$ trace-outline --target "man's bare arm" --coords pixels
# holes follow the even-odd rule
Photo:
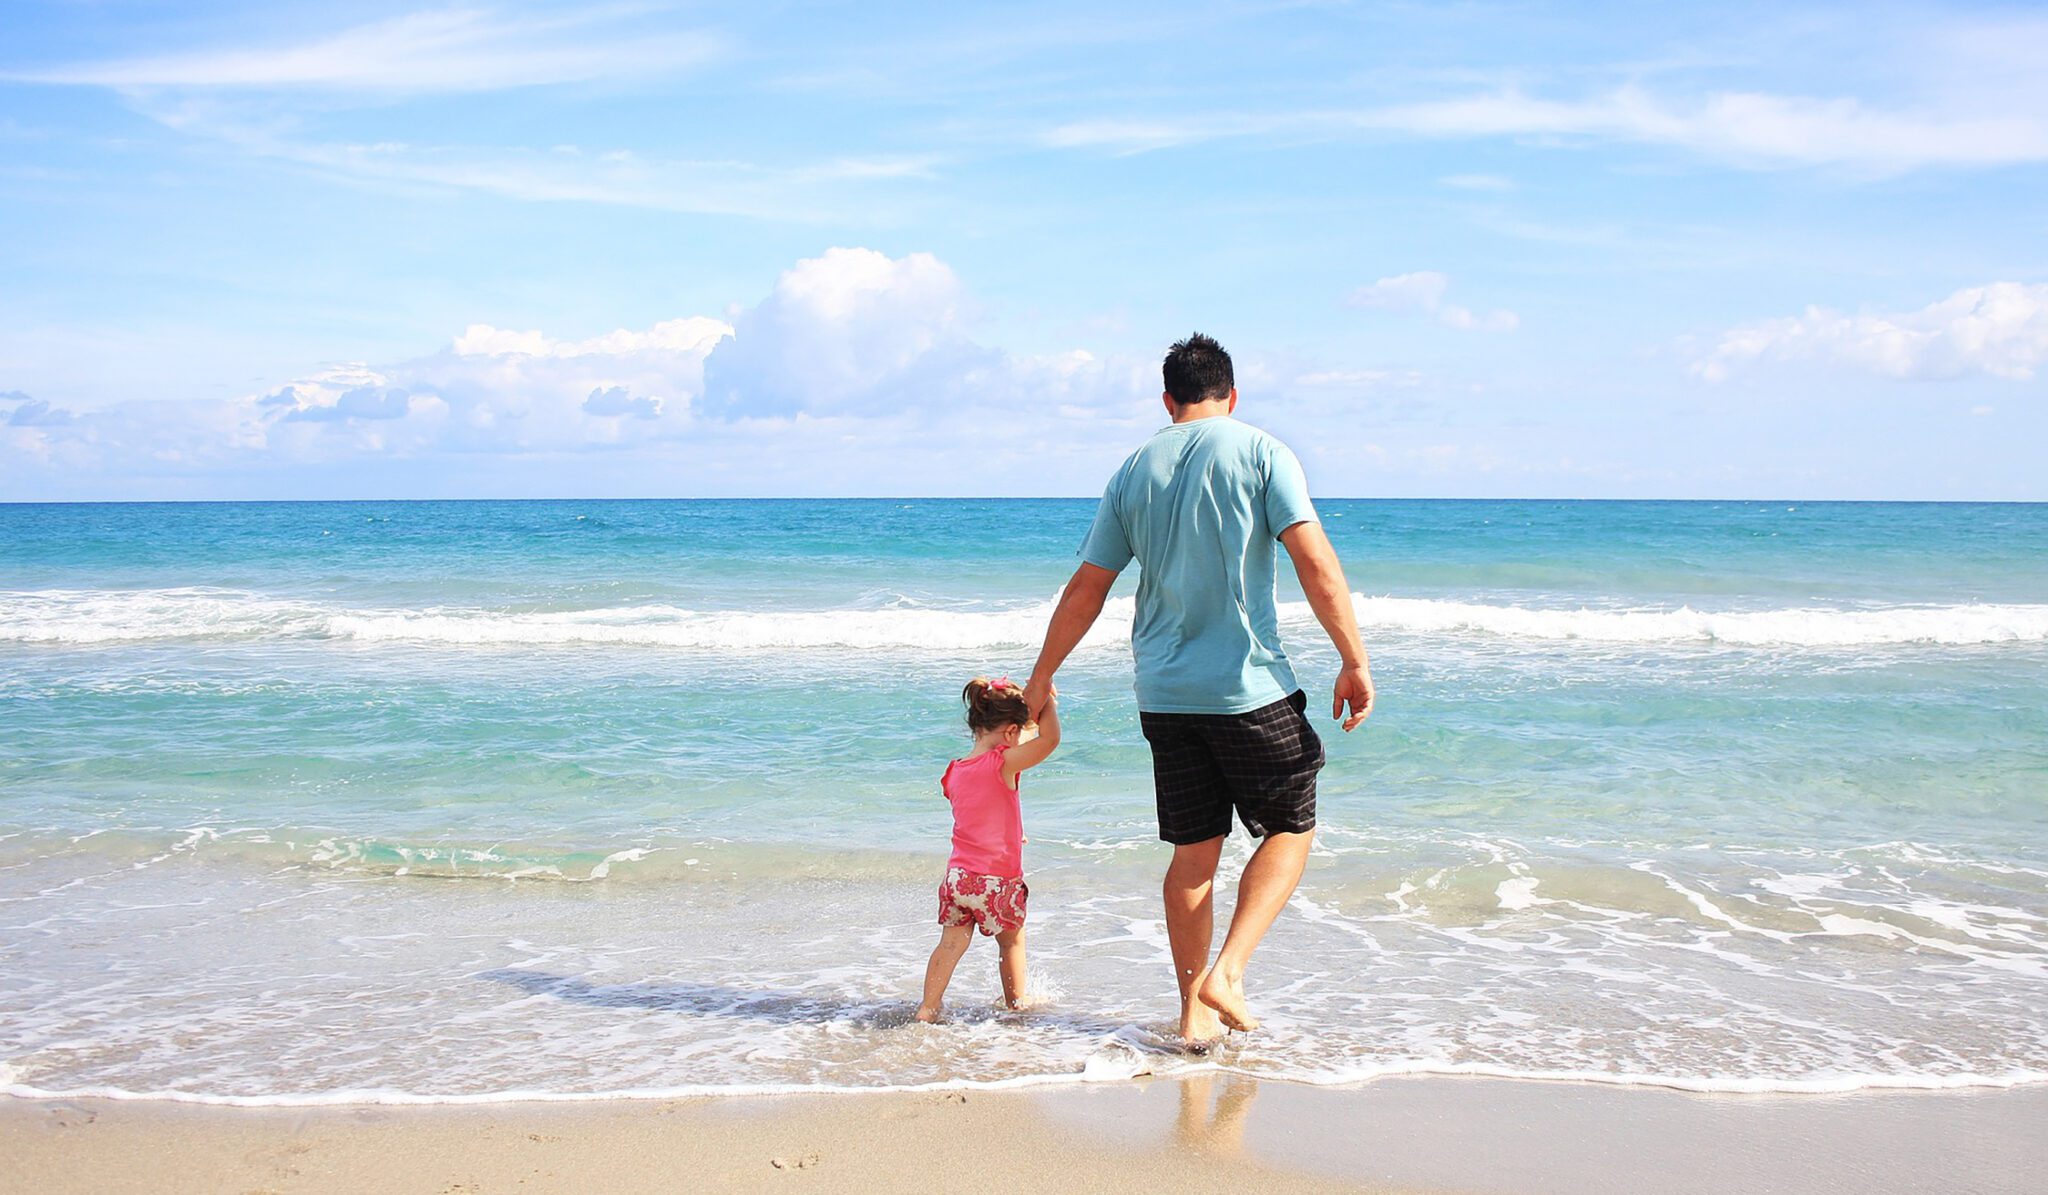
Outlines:
[[[1312,521],[1298,522],[1281,533],[1280,540],[1288,552],[1310,606],[1340,654],[1342,663],[1333,692],[1333,717],[1344,717],[1343,730],[1350,732],[1369,714],[1374,696],[1368,658],[1358,630],[1348,584],[1335,551],[1321,525]]]
[[[1084,562],[1077,569],[1065,588],[1049,622],[1043,645],[1023,696],[1034,720],[1043,712],[1054,674],[1094,623],[1118,574],[1102,567]]]

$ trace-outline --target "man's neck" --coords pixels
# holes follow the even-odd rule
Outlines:
[[[1228,417],[1231,413],[1230,404],[1226,400],[1188,404],[1175,413],[1172,422],[1177,425],[1213,418]]]

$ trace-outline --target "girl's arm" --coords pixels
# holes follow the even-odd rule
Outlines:
[[[1002,769],[1004,783],[1014,787],[1021,772],[1039,764],[1049,757],[1058,746],[1061,738],[1056,691],[1049,693],[1047,702],[1039,715],[1037,724],[1039,733],[1036,738],[1012,748],[1005,753]]]

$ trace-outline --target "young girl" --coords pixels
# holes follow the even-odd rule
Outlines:
[[[1020,1008],[1026,981],[1024,926],[1028,890],[1022,878],[1021,855],[1023,841],[1018,786],[1021,773],[1048,758],[1060,739],[1055,693],[1033,729],[1021,688],[1004,679],[975,678],[963,689],[968,727],[976,735],[971,753],[950,763],[940,783],[953,808],[954,827],[948,871],[939,888],[940,941],[930,958],[917,1020],[935,1022],[954,969],[972,941],[974,929],[997,938],[1000,975],[1006,1007]]]

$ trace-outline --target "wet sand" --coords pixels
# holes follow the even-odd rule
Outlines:
[[[1785,1096],[1703,1095],[1645,1088],[1473,1078],[1403,1077],[1352,1088],[1318,1088],[1214,1074],[1186,1079],[1013,1090],[402,1107],[238,1108],[147,1101],[0,1099],[0,1190],[27,1192],[943,1191],[1132,1191],[1156,1188],[1247,1191],[1700,1192],[2033,1191],[2048,1168],[2048,1088]]]

